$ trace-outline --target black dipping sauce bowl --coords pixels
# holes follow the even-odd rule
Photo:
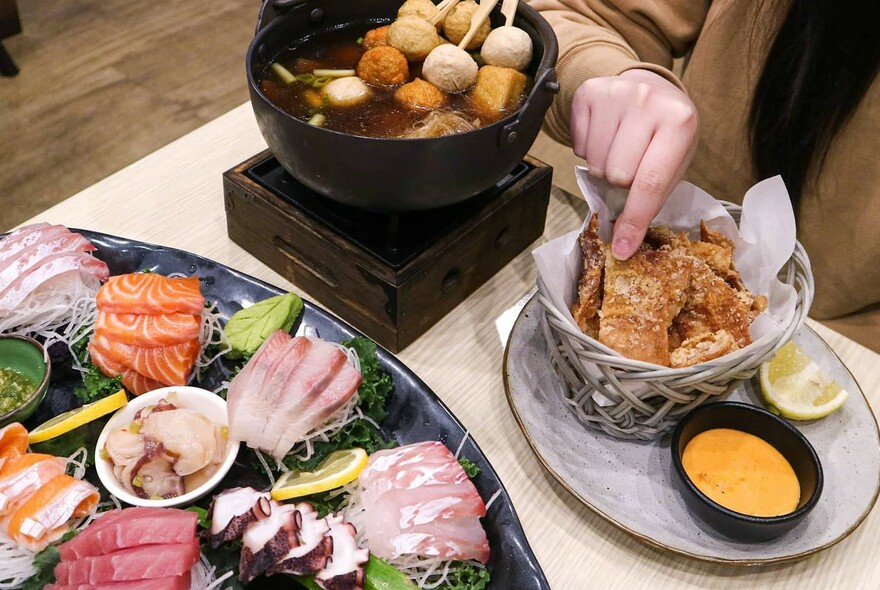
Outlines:
[[[781,536],[800,523],[817,504],[823,488],[823,472],[818,456],[809,441],[793,426],[783,419],[761,408],[740,402],[720,402],[701,406],[686,415],[678,424],[674,431],[671,447],[674,479],[690,510],[703,521],[722,534],[735,540],[751,542],[768,540]],[[686,473],[682,464],[682,455],[688,443],[698,434],[716,428],[728,428],[752,434],[776,448],[792,466],[800,485],[800,500],[795,511],[780,516],[768,517],[751,516],[725,508],[701,492]]]

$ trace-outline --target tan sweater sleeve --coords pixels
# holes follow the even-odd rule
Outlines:
[[[706,15],[709,0],[530,0],[529,4],[541,13],[554,29],[559,43],[559,58],[557,64],[560,86],[560,90],[545,120],[544,129],[556,140],[570,145],[569,130],[572,100],[577,89],[584,81],[593,77],[612,76],[634,68],[647,69],[662,75],[683,89],[681,83],[670,70],[674,58],[683,56],[697,37]]]

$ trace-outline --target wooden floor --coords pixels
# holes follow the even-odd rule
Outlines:
[[[248,100],[244,56],[255,27],[259,3],[239,0],[133,2],[129,0],[19,0],[23,33],[2,42],[22,71],[16,78],[0,78],[0,232],[84,188]]]

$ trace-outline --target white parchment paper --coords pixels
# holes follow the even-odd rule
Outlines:
[[[665,224],[675,231],[687,231],[691,239],[699,239],[699,226],[702,219],[709,228],[725,234],[735,245],[734,262],[745,284],[753,294],[768,296],[768,308],[749,326],[753,344],[724,357],[726,361],[732,361],[734,356],[743,356],[759,342],[774,338],[793,320],[797,298],[795,289],[777,280],[777,274],[794,252],[796,236],[795,220],[787,190],[781,178],[777,176],[758,183],[745,194],[739,227],[719,202],[706,192],[687,182],[679,183],[651,225]],[[605,242],[610,242],[614,220],[622,210],[628,191],[613,187],[590,176],[586,168],[578,167],[576,171],[577,180],[590,211],[581,228],[563,235],[532,251],[539,274],[546,288],[546,294],[557,307],[565,311],[567,318],[576,329],[576,323],[568,310],[575,298],[577,284],[583,264],[577,238],[594,212],[599,214],[599,235]]]

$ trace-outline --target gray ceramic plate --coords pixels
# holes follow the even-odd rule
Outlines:
[[[533,451],[553,476],[590,509],[624,531],[653,546],[698,559],[742,565],[787,561],[801,558],[831,546],[851,533],[872,509],[880,489],[880,437],[874,415],[852,375],[820,337],[808,327],[802,328],[793,339],[851,394],[842,410],[818,421],[793,423],[806,435],[818,453],[824,469],[825,487],[819,503],[806,520],[782,537],[765,543],[745,543],[732,540],[705,525],[690,513],[673,485],[669,435],[648,443],[619,440],[584,426],[567,406],[548,362],[548,349],[539,328],[543,313],[533,297],[521,312],[510,335],[504,359],[504,378],[509,404]],[[748,382],[727,398],[761,405],[757,382]]]

